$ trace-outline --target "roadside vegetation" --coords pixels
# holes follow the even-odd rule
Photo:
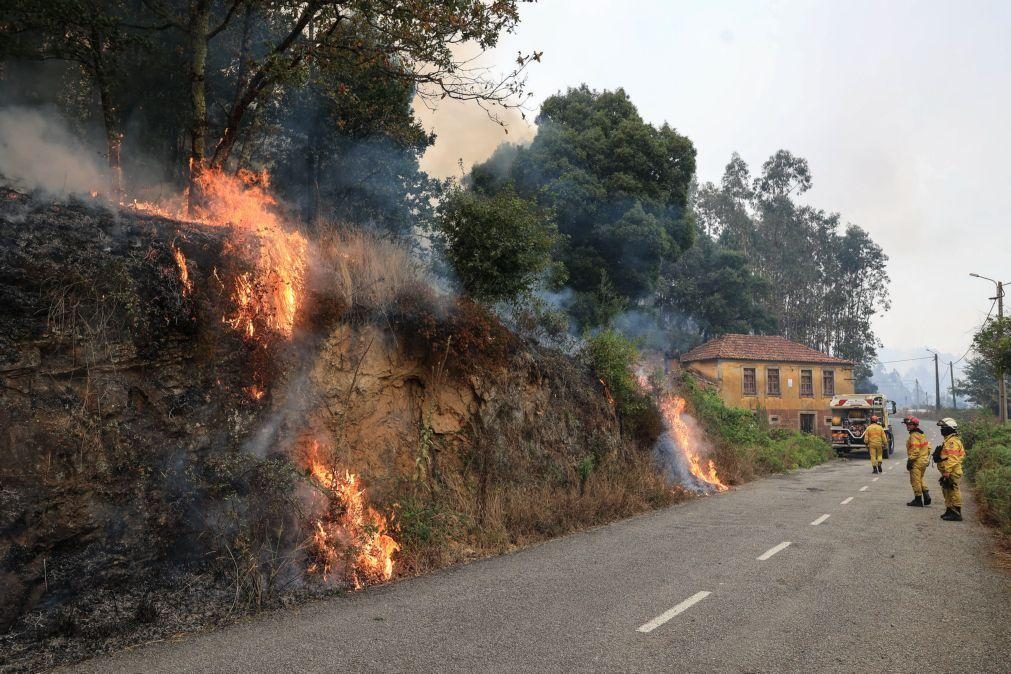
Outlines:
[[[1011,536],[1011,427],[999,425],[995,419],[988,417],[976,417],[965,424],[961,434],[966,447],[967,454],[964,467],[967,476],[970,480],[982,520],[996,527],[1006,536]]]
[[[682,381],[682,390],[689,403],[691,411],[706,430],[715,448],[714,459],[724,479],[730,483],[741,483],[765,475],[801,468],[809,468],[828,461],[834,457],[830,444],[821,437],[786,429],[772,429],[752,411],[726,406],[716,392],[701,387],[687,374]]]

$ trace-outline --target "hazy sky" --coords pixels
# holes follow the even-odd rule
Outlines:
[[[584,82],[597,89],[624,87],[646,120],[657,125],[665,120],[692,139],[697,149],[699,180],[718,180],[732,152],[737,150],[754,170],[781,147],[809,159],[815,187],[806,196],[807,203],[842,214],[844,220],[865,227],[890,257],[892,310],[876,320],[875,329],[887,348],[904,350],[930,347],[961,355],[991,305],[992,284],[967,277],[971,271],[1011,282],[1011,2],[829,2],[544,0],[521,8],[522,21],[515,35],[506,37],[494,58],[507,68],[517,51],[544,50],[543,62],[530,69],[531,114],[546,96]],[[506,136],[472,109],[447,106],[424,118],[440,136],[425,165],[441,174],[456,173],[455,165],[462,157],[465,167],[485,157],[502,140],[530,137],[532,130],[517,119]]]

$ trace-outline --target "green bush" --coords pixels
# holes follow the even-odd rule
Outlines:
[[[770,429],[753,411],[726,406],[716,392],[700,388],[687,374],[683,379],[682,389],[696,417],[717,445],[717,465],[726,478],[734,482],[742,481],[756,474],[773,473],[799,468],[808,468],[832,459],[833,454],[830,444],[821,437],[784,429]]]
[[[966,447],[965,472],[971,481],[983,518],[1001,528],[1004,533],[1011,535],[1011,426],[1001,425],[989,418],[977,418],[963,425],[960,434]]]
[[[639,353],[635,344],[617,331],[609,329],[590,337],[584,350],[584,358],[609,392],[620,416],[623,430],[633,437],[642,445],[652,446],[662,430],[661,415],[654,400],[639,384],[633,372],[633,368],[639,359]]]
[[[974,492],[980,504],[984,518],[999,527],[1005,533],[1011,535],[1011,463],[978,470],[973,479]],[[1005,446],[1005,457],[1011,454]]]

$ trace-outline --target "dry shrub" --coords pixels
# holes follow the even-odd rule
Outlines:
[[[426,362],[446,362],[446,372],[458,378],[472,376],[476,371],[493,372],[506,367],[520,345],[518,338],[487,308],[467,297],[439,298],[428,288],[415,288],[401,295],[390,317],[391,323],[409,350]]]
[[[334,226],[324,231],[316,241],[316,256],[311,285],[320,299],[326,299],[339,314],[363,315],[388,313],[399,297],[430,285],[431,281],[422,266],[412,255],[403,242],[365,231]]]

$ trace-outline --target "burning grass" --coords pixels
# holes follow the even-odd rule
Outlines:
[[[358,590],[366,585],[388,581],[393,577],[394,567],[393,555],[400,550],[400,546],[393,537],[388,518],[370,506],[358,475],[334,467],[333,462],[325,459],[318,443],[314,443],[308,457],[310,475],[325,499],[321,514],[314,521],[312,537],[307,546],[308,573],[318,575],[326,582],[345,581]]]
[[[315,245],[316,255],[313,284],[319,296],[330,301],[340,314],[387,314],[401,296],[431,286],[430,279],[404,243],[368,232],[337,227],[325,228]]]
[[[763,475],[800,468],[808,468],[830,460],[835,456],[828,442],[821,437],[782,429],[771,430],[761,422],[755,414],[748,410],[727,407],[715,392],[700,389],[690,377],[686,376],[681,379],[681,388],[689,406],[714,443],[713,458],[726,484],[739,484]]]

